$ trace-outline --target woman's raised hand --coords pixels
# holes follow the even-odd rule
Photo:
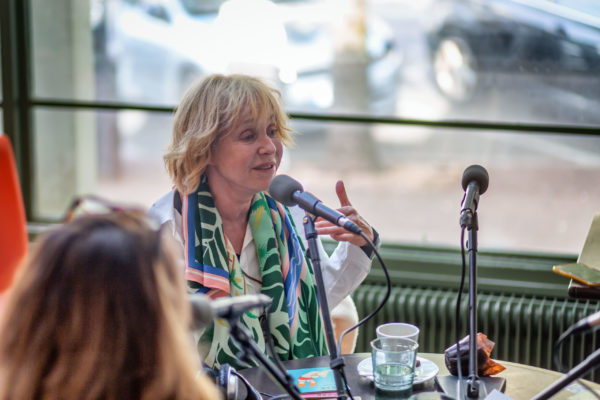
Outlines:
[[[343,181],[340,180],[336,182],[335,190],[341,205],[342,206],[336,210],[344,215],[350,220],[359,226],[360,228],[371,241],[375,238],[371,227],[350,203]],[[331,238],[338,241],[347,241],[358,246],[362,246],[366,244],[364,238],[359,235],[352,233],[321,218],[318,218],[315,223],[315,227],[319,235],[330,235]]]

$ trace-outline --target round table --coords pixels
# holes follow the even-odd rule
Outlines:
[[[564,375],[554,371],[512,362],[494,360],[507,368],[496,376],[506,378],[506,387],[505,394],[515,400],[530,399]],[[372,381],[360,376],[357,371],[357,364],[364,359],[370,357],[370,353],[358,353],[343,356],[345,363],[345,371],[353,396],[360,396],[361,400],[375,399],[374,387]],[[270,377],[264,369],[256,367],[239,371],[248,379],[251,384],[261,392],[274,395],[285,393]],[[310,358],[287,361],[282,364],[288,369],[297,369],[315,367],[328,367],[330,360],[328,356]],[[425,353],[419,353],[418,356],[434,362],[439,368],[439,376],[449,375],[445,365],[443,354]],[[414,393],[424,391],[434,391],[439,389],[434,379],[413,388]],[[574,388],[569,386],[555,395],[551,399],[567,399],[575,394]],[[596,390],[600,390],[600,385],[589,381],[584,382]]]

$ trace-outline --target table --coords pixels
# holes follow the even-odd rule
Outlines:
[[[495,360],[507,369],[497,375],[506,378],[506,389],[505,394],[516,400],[530,399],[564,375],[554,371],[511,362]],[[358,363],[365,358],[370,357],[370,353],[358,353],[343,356],[346,364],[345,370],[353,396],[360,396],[361,400],[375,399],[374,387],[371,381],[359,375],[356,369]],[[272,394],[285,394],[270,377],[267,372],[259,367],[238,371],[245,376],[252,385],[262,392]],[[287,361],[282,364],[288,369],[294,369],[314,367],[324,367],[329,366],[329,356]],[[449,375],[445,365],[443,354],[425,353],[419,353],[418,356],[425,358],[435,363],[439,368],[439,376]],[[413,392],[428,391],[436,390],[435,379],[428,382],[414,388]],[[567,387],[555,395],[551,399],[567,399],[575,394]],[[600,391],[600,385],[588,381],[584,381],[590,386],[596,390]]]

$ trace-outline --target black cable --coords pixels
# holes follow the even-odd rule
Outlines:
[[[289,378],[287,371],[274,348],[274,342],[269,328],[270,322],[270,315],[269,311],[266,307],[262,307],[263,313],[265,317],[264,325],[261,321],[261,327],[265,338],[265,342],[267,349],[270,354],[273,361],[278,369],[279,369]],[[259,391],[254,388],[247,380],[243,379],[249,391],[252,390],[257,394],[268,397],[272,400],[277,399],[290,398],[288,394],[280,395],[274,395]]]
[[[553,348],[553,360],[559,372],[563,373],[567,372],[560,360],[560,349],[564,341],[574,333],[576,327],[571,326],[564,332],[561,335],[557,340]],[[592,394],[595,398],[600,399],[600,395],[594,390],[582,381],[580,378],[575,381],[582,386]]]
[[[391,282],[388,271],[383,260],[376,247],[366,235],[362,231],[360,234],[374,252],[378,259],[385,274],[387,286],[387,291],[382,302],[378,306],[375,310],[370,313],[356,324],[342,332],[339,338],[337,346],[337,353],[340,358],[341,356],[341,346],[344,336],[354,330],[376,315],[389,299],[391,292]],[[354,400],[343,368],[341,368],[341,373],[344,383],[346,391],[351,400]]]
[[[383,260],[375,246],[364,233],[361,232],[361,235],[366,241],[373,250],[376,256],[380,263],[386,278],[387,290],[383,300],[374,311],[373,311],[355,325],[343,331],[341,335],[337,346],[338,354],[341,354],[341,344],[344,337],[347,334],[365,323],[379,312],[379,311],[385,304],[388,300],[390,296],[391,292],[391,282],[388,271]]]
[[[351,400],[355,400],[354,399],[352,395],[351,390],[348,384],[347,378],[345,372],[343,368],[341,368],[340,373],[341,371],[341,376],[344,384],[346,393],[347,393]]]
[[[564,332],[560,336],[555,343],[553,349],[553,360],[559,372],[565,373],[565,369],[560,360],[560,348],[565,340],[573,333],[574,328],[571,326]]]
[[[242,381],[246,388],[247,394],[246,393],[246,398],[250,398],[254,400],[258,400],[262,399],[262,397],[261,392],[260,392],[250,384],[246,378],[241,374],[233,368],[232,367],[231,372],[231,373],[235,375],[236,377]]]
[[[366,235],[361,231],[361,236],[373,250],[382,267],[386,278],[387,290],[383,300],[374,311],[358,322],[358,323],[342,332],[337,345],[337,353],[339,358],[341,355],[341,344],[344,336],[365,323],[370,319],[376,315],[389,299],[391,292],[391,282],[388,271],[383,260],[376,247]],[[266,328],[266,342],[277,365],[283,370],[285,370],[274,349],[270,332]],[[345,390],[350,399],[354,400],[343,367],[340,370],[343,382],[344,382]],[[269,315],[266,311],[266,322],[268,327],[269,321]],[[273,397],[272,400],[280,397]]]

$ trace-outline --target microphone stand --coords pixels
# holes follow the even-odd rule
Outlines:
[[[480,390],[480,383],[478,375],[477,354],[477,297],[476,274],[477,233],[478,227],[478,220],[476,211],[472,213],[468,209],[461,218],[461,226],[464,223],[468,231],[467,247],[469,255],[469,375],[467,379],[467,398],[479,398]],[[483,393],[484,398],[488,393]]]
[[[573,381],[590,372],[597,368],[600,361],[600,348],[591,354],[583,361],[577,365],[557,381],[535,396],[532,400],[544,400],[548,399],[561,390]]]
[[[479,192],[474,196],[475,212],[467,208],[461,215],[460,220],[461,227],[465,227],[468,231],[467,247],[469,254],[469,370],[469,374],[466,380],[466,398],[473,399],[484,399],[488,393],[495,389],[500,391],[504,391],[506,383],[505,378],[497,377],[487,377],[481,378],[478,376],[477,353],[477,296],[476,273],[477,238],[478,224],[478,218],[476,208],[478,202]],[[443,377],[438,377],[438,382],[444,392],[450,395],[461,397],[463,382],[460,382],[456,376],[445,376]]]
[[[335,338],[332,325],[322,273],[319,256],[317,241],[318,235],[314,225],[314,220],[307,211],[303,221],[306,239],[309,247],[309,256],[314,270],[317,289],[317,294],[322,313],[325,330],[327,344],[330,354],[330,366],[333,372],[336,386],[338,399],[347,399],[342,378],[342,370],[344,363],[342,356],[338,357]]]
[[[242,350],[242,360],[246,362],[250,361],[250,356],[254,356],[266,369],[271,376],[290,396],[293,400],[302,400],[301,392],[293,382],[293,378],[284,370],[279,369],[277,365],[267,357],[264,354],[252,339],[251,335],[248,332],[239,322],[239,316],[227,319],[230,326],[230,335],[239,343]]]

